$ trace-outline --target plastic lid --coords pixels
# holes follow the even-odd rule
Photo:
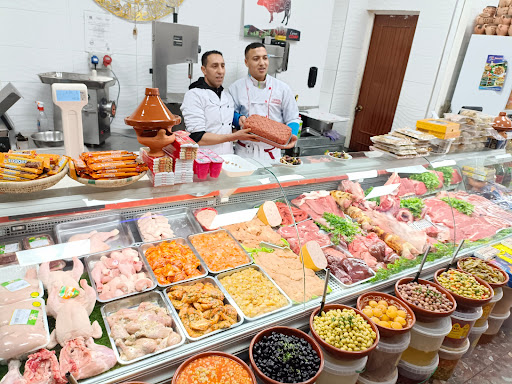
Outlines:
[[[503,291],[504,290],[500,287],[496,288],[494,288],[494,295],[490,302],[491,303],[496,302],[502,299],[504,294]]]
[[[488,322],[486,319],[485,324],[479,327],[473,327],[470,332],[470,334],[480,334],[485,332],[488,328]]]
[[[324,352],[324,366],[323,370],[328,373],[335,375],[344,376],[348,376],[353,375],[363,370],[366,365],[368,357],[366,356],[362,358],[354,360],[340,360],[335,358],[331,356]]]
[[[482,317],[483,311],[482,307],[476,307],[464,311],[460,309],[456,310],[450,317],[456,319],[470,322],[471,321],[475,321]]]
[[[452,327],[452,323],[450,317],[444,317],[432,322],[421,322],[417,320],[411,331],[416,332],[424,336],[429,336],[435,338],[445,336],[451,331]]]
[[[450,360],[455,360],[460,358],[467,352],[470,347],[471,343],[470,343],[469,339],[466,339],[464,343],[461,347],[455,348],[450,348],[443,345],[441,347],[439,351],[439,356],[441,359]]]
[[[435,358],[433,359],[432,363],[426,366],[420,366],[412,364],[404,360],[399,360],[398,367],[413,374],[423,376],[430,375],[434,372],[437,367],[439,363],[439,355],[436,354]]]
[[[377,346],[376,349],[385,353],[397,353],[405,351],[408,347],[410,342],[411,336],[410,332],[406,332],[408,333],[399,334],[395,336],[385,338],[381,336],[381,337]]]
[[[492,312],[489,316],[489,319],[498,320],[502,320],[507,319],[510,315],[510,311],[509,311],[505,314],[492,314]]]
[[[364,377],[360,375],[357,382],[359,384],[394,384],[397,382],[398,378],[398,371],[396,368],[394,372],[390,379],[383,381],[374,381]]]

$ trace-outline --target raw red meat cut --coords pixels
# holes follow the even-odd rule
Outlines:
[[[363,260],[357,259],[349,255],[347,255],[341,251],[332,247],[328,247],[323,250],[326,256],[328,264],[332,274],[345,285],[350,285],[352,284],[370,277],[373,275],[368,266]]]
[[[386,258],[390,259],[391,255],[396,253],[382,240],[373,232],[365,236],[358,235],[349,245],[349,251],[355,258],[363,260],[371,269],[378,270],[378,263],[385,262]]]
[[[338,185],[338,190],[344,191],[351,194],[355,197],[355,201],[360,201],[364,200],[365,195],[363,190],[360,184],[356,182],[353,182],[349,180],[343,180],[339,186]]]
[[[347,258],[342,261],[342,264],[346,272],[351,278],[353,282],[357,282],[368,278],[373,276],[366,263],[362,260],[354,258]]]
[[[462,182],[462,178],[460,174],[457,169],[454,168],[452,173],[451,184],[452,185],[457,184],[461,182]]]
[[[35,353],[28,356],[28,359],[25,364],[25,369],[23,377],[27,384],[63,384],[68,382],[63,376],[62,378],[59,368],[59,364],[54,351],[50,351],[46,349],[41,349]]]
[[[293,204],[307,213],[315,221],[323,224],[327,224],[323,216],[324,212],[329,212],[341,217],[345,217],[344,213],[340,209],[328,191],[315,191],[308,193],[304,193],[292,201]]]
[[[396,216],[400,208],[400,199],[398,196],[394,195],[386,195],[380,197],[380,204],[376,209],[377,211],[384,212],[389,212],[392,216]]]
[[[414,187],[414,191],[417,196],[420,196],[427,193],[428,191],[427,187],[426,186],[423,182],[414,180],[409,180],[413,183]]]
[[[277,232],[290,243],[290,247],[295,254],[300,254],[300,246],[305,244],[309,241],[315,241],[321,246],[325,246],[331,244],[331,241],[328,235],[319,232],[320,228],[311,220],[309,220],[301,223],[297,224],[297,229],[299,233],[300,245],[297,238],[297,233],[295,227],[296,226],[282,227]]]
[[[304,211],[298,208],[292,206],[288,207],[288,205],[284,203],[280,202],[276,202],[276,205],[282,218],[282,223],[280,224],[285,226],[293,224],[295,219],[297,223],[305,220],[308,218],[308,214]],[[289,213],[291,208],[291,214]],[[293,213],[293,218],[291,217]]]
[[[386,182],[385,185],[397,184],[401,184],[400,185],[396,194],[401,197],[405,196],[414,195],[415,193],[415,186],[411,179],[404,178],[400,178],[398,174],[397,173],[393,173]]]
[[[397,213],[396,216],[397,220],[403,222],[408,223],[412,223],[414,220],[413,216],[409,209],[405,208],[400,208]]]

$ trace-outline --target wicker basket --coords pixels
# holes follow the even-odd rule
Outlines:
[[[68,172],[68,165],[66,165],[62,171],[57,174],[41,179],[31,180],[19,182],[0,182],[0,193],[18,194],[19,193],[29,193],[41,191],[51,187],[58,183],[62,179],[65,177]]]
[[[137,181],[146,175],[146,170],[137,176],[133,176],[122,179],[104,180],[99,180],[89,179],[77,177],[76,181],[82,184],[94,187],[103,188],[111,188],[122,187],[133,183]]]

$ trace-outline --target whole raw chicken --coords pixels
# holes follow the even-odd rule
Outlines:
[[[70,271],[50,271],[48,262],[41,264],[39,271],[39,277],[48,291],[47,309],[47,313],[56,319],[56,324],[55,328],[52,332],[49,348],[53,348],[58,342],[63,347],[67,341],[81,336],[87,338],[91,337],[98,338],[102,336],[102,330],[97,321],[90,323],[89,316],[94,308],[96,298],[96,294],[93,288],[88,285],[85,279],[80,280],[80,286],[78,282],[83,272],[83,264],[75,257],[73,260],[73,269]]]
[[[109,232],[102,232],[92,231],[88,233],[77,234],[70,237],[67,242],[71,242],[89,239],[90,241],[90,253],[102,252],[110,249],[112,247],[106,243],[107,240],[118,235],[120,230],[115,229]]]
[[[116,363],[116,357],[112,349],[104,346],[95,344],[92,338],[88,338],[78,337],[78,338],[68,341],[60,353],[60,374],[64,377],[68,371],[73,375],[75,379],[83,379],[100,374],[112,368]]]
[[[0,382],[0,384],[26,384],[26,381],[25,381],[20,373],[19,369],[21,364],[21,362],[17,360],[11,360],[8,364],[8,373],[4,376]]]

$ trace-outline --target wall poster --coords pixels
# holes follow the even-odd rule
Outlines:
[[[489,55],[485,65],[483,74],[480,81],[479,89],[483,90],[487,90],[502,91],[506,76],[508,63],[504,60],[504,56],[498,55]]]
[[[263,38],[270,35],[278,40],[285,40],[300,41],[300,31],[296,28],[301,25],[301,20],[307,20],[307,10],[310,5],[303,0],[245,0],[244,5],[244,36],[248,37]]]

